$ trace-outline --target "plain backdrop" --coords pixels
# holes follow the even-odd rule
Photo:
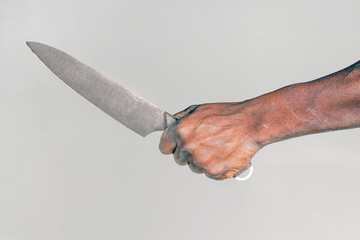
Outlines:
[[[151,239],[303,239],[359,239],[360,203],[360,166],[359,129],[306,136],[270,145],[261,150],[253,159],[254,173],[250,180],[243,182],[231,180],[215,181],[193,173],[186,167],[179,167],[170,156],[164,156],[158,151],[159,131],[143,139],[90,104],[52,74],[26,46],[25,41],[38,41],[62,49],[171,113],[175,113],[193,104],[209,102],[242,101],[293,83],[312,80],[344,68],[360,59],[360,1],[303,0],[299,1],[221,0],[185,0],[179,1],[151,0],[63,0],[59,1],[41,0],[0,0],[0,240]]]

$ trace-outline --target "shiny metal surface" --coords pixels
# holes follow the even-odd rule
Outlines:
[[[90,67],[82,63],[64,52],[50,46],[41,43],[33,42],[26,42],[30,48],[49,69],[62,80],[73,89],[89,101],[109,115],[127,127],[144,137],[153,131],[164,130],[170,123],[174,121],[173,117],[157,106],[151,103],[112,80],[99,73]]]

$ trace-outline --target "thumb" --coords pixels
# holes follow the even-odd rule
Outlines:
[[[178,119],[183,118],[185,115],[190,114],[194,111],[195,111],[195,109],[201,105],[198,104],[196,105],[192,105],[187,108],[184,110],[175,114],[174,113],[174,117],[176,117]]]

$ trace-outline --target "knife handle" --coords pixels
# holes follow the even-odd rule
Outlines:
[[[248,180],[251,176],[253,172],[253,166],[251,162],[248,165],[239,171],[234,175],[234,179],[240,181],[244,181]],[[247,171],[248,169],[249,171],[249,173],[244,177],[240,177],[243,172]]]

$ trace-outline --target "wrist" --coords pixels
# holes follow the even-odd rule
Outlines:
[[[229,127],[234,130],[235,135],[241,138],[245,137],[249,138],[261,148],[262,147],[271,143],[299,136],[327,131],[356,127],[360,127],[360,71],[357,63],[345,69],[317,80],[305,83],[291,85],[253,99],[239,103],[235,103],[215,104],[216,108],[210,107],[211,111],[215,114],[222,125]]]
[[[315,90],[311,83],[303,83],[289,86],[242,103],[238,104],[238,114],[233,116],[237,118],[246,118],[249,125],[246,129],[250,129],[249,135],[257,144],[260,148],[272,143],[294,137],[322,131],[326,130],[326,126],[320,121],[324,120],[319,117],[318,112],[319,110],[315,100],[316,93],[308,90]]]
[[[284,106],[283,97],[282,95],[276,92],[272,92],[267,94],[245,102],[242,104],[243,112],[248,120],[250,125],[247,129],[251,129],[250,134],[252,138],[257,144],[261,148],[269,144],[274,142],[281,141],[285,136],[289,134],[289,129],[288,124],[290,116],[288,112]]]

